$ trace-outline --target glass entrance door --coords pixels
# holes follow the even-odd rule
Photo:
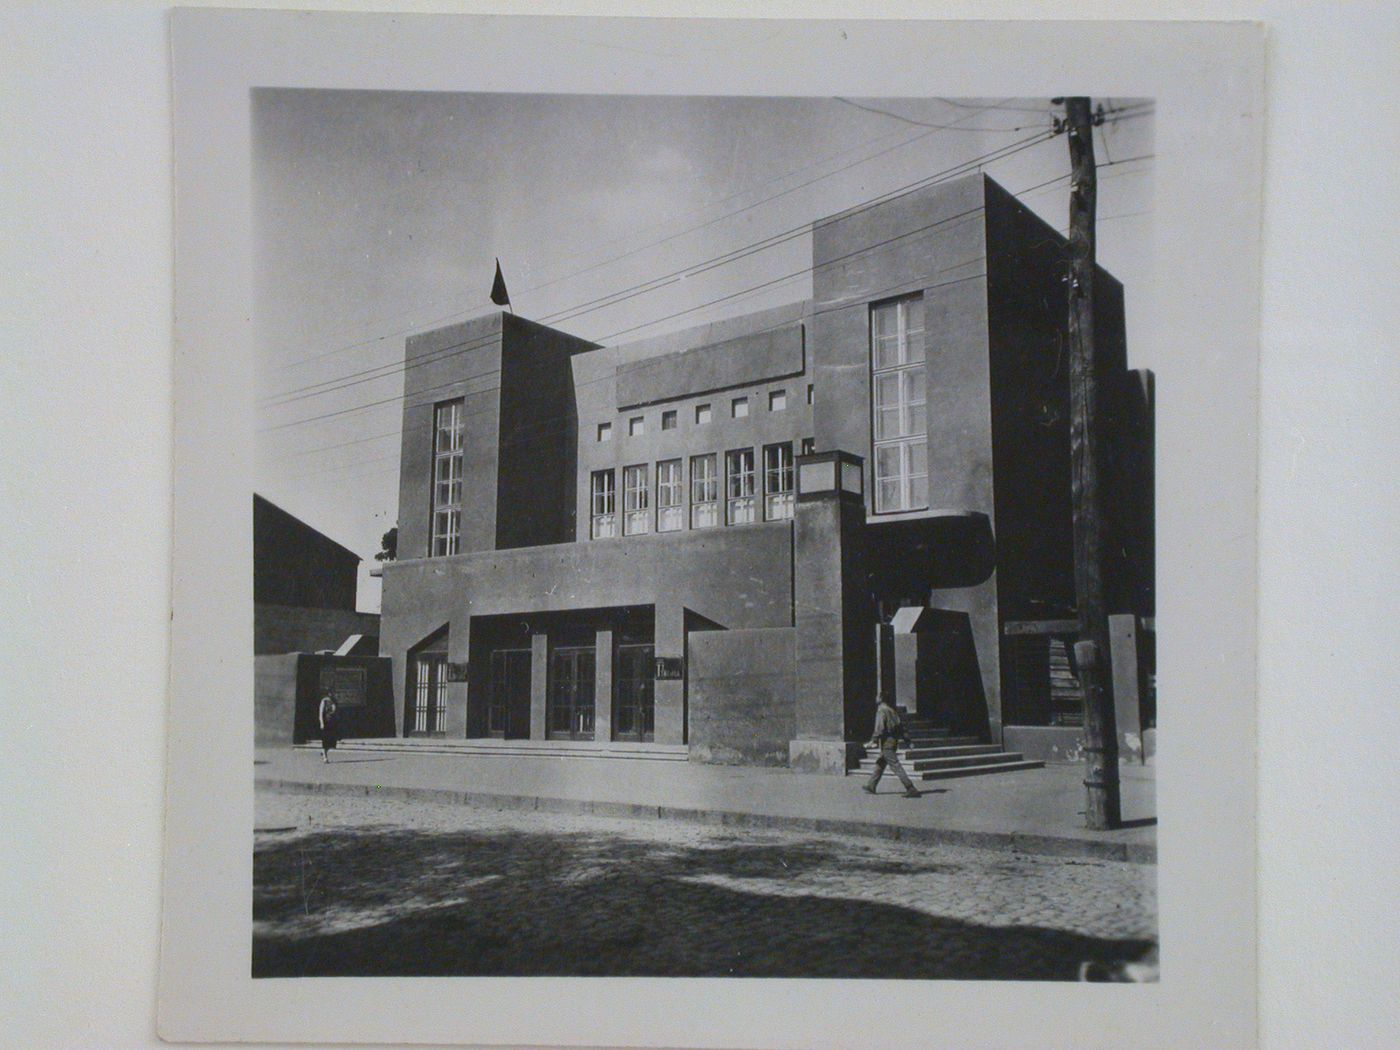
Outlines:
[[[551,739],[593,740],[594,736],[595,706],[595,650],[593,646],[561,646],[554,650],[551,657],[547,736]]]
[[[499,738],[516,739],[529,738],[531,675],[531,651],[527,649],[498,649],[491,653],[491,674],[487,726],[488,735]]]
[[[617,667],[615,682],[615,736],[617,740],[640,741],[653,741],[654,734],[654,646],[650,644],[620,644],[618,648]]]
[[[412,700],[407,729],[408,735],[427,736],[441,736],[445,734],[447,684],[446,653],[422,653],[413,658],[412,667],[411,696]]]

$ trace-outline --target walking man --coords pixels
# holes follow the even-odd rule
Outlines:
[[[898,759],[897,750],[900,740],[908,741],[908,736],[898,713],[886,698],[881,698],[877,708],[873,737],[869,746],[879,748],[873,775],[863,787],[864,792],[877,794],[877,786],[887,766],[893,770],[905,788],[904,797],[917,799],[921,793],[917,790]]]

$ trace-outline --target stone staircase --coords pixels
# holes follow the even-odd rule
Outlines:
[[[908,714],[901,708],[900,713],[909,737],[909,744],[896,752],[911,780],[938,780],[1040,768],[1044,766],[1043,761],[1025,759],[1021,753],[1008,752],[993,744],[983,744],[973,737],[952,735],[949,729],[935,726],[930,722]],[[857,771],[867,776],[874,772],[877,748],[867,747]],[[887,770],[886,776],[894,774]]]

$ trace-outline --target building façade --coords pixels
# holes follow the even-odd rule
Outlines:
[[[406,736],[581,741],[687,754],[692,760],[780,764],[838,773],[850,767],[869,732],[877,691],[957,731],[1053,757],[1073,757],[1078,697],[1063,643],[1074,629],[1065,239],[980,173],[831,216],[813,224],[813,299],[628,345],[605,347],[507,313],[493,314],[411,337],[406,348],[397,561],[384,565],[380,654],[392,658],[396,732]],[[1102,270],[1095,281],[1098,366],[1103,380],[1109,571],[1120,726],[1128,754],[1142,755],[1141,731],[1151,727],[1153,580],[1151,375],[1127,371],[1122,285]]]

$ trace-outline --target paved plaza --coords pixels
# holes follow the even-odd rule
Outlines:
[[[1156,865],[778,829],[739,828],[383,798],[280,792],[262,784],[256,796],[253,975],[416,975],[852,977],[1073,980],[1086,960],[1112,965],[1141,957],[1156,944]]]

